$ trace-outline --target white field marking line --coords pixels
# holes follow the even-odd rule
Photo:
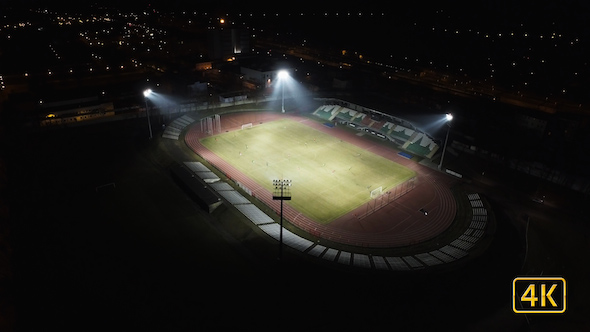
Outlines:
[[[387,231],[392,231],[400,227],[404,226],[408,221],[413,219],[411,213],[406,213],[406,217],[400,222],[393,226],[387,229]],[[401,231],[403,232],[408,228],[410,227],[408,226]],[[404,211],[400,209],[401,211],[406,212]],[[411,227],[411,224],[410,225]]]
[[[288,154],[290,157],[285,157],[283,152],[280,157],[263,160],[261,164],[254,159],[254,163],[260,166],[243,171],[242,173],[254,182],[260,186],[253,175],[260,174],[260,170],[264,170],[262,173],[266,172],[266,161],[270,164],[268,167],[276,168],[275,165],[278,165],[278,169],[282,169],[281,165],[285,163],[291,164],[291,160],[295,158],[299,160],[303,160],[302,156],[308,156],[308,153],[301,153],[293,155]],[[345,143],[357,148],[359,147],[349,142],[348,142],[329,135],[328,136],[334,139],[328,145],[321,145],[326,148],[319,150],[329,150],[334,146],[339,145],[339,143]],[[351,191],[350,196],[354,197],[358,196],[362,198],[368,189],[361,189],[355,192]],[[333,191],[336,188],[341,186],[338,184],[327,188],[319,193],[321,195],[329,191]],[[353,210],[371,201],[371,197],[369,200],[365,201],[358,206],[353,208]],[[325,169],[326,175],[329,176],[332,174],[328,169]],[[377,157],[383,158],[383,157],[370,151]],[[243,152],[242,157],[247,156],[247,152]],[[338,179],[338,183],[341,183],[342,179]],[[285,137],[291,137],[287,134],[284,134]],[[299,142],[306,143],[306,141],[302,140]],[[353,154],[353,157],[357,158],[358,157]],[[309,127],[313,130],[319,130]],[[318,153],[316,150],[316,157]],[[237,131],[241,133],[243,131]],[[323,134],[327,134],[320,131]],[[307,160],[310,158],[304,158]],[[305,173],[309,173],[304,170]]]

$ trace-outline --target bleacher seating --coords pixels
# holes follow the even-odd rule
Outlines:
[[[373,256],[373,262],[375,266],[376,269],[381,270],[387,270],[388,268],[387,264],[385,260],[386,259],[381,256]]]
[[[401,258],[411,267],[415,269],[424,267],[424,265],[417,260],[417,259],[412,256],[405,256]]]
[[[301,252],[306,251],[309,247],[313,245],[314,243],[293,233],[287,229],[283,229],[283,243],[288,246]],[[276,223],[260,225],[259,228],[272,237],[278,240],[280,235],[280,225]]]
[[[425,134],[420,132],[416,132],[403,144],[402,148],[417,155],[429,158],[431,158],[438,149],[438,145],[429,137]]]
[[[483,215],[483,216],[487,215],[487,210],[484,208],[473,208],[473,215]]]
[[[379,137],[402,144],[402,148],[416,155],[428,158],[432,158],[439,148],[438,144],[431,139],[428,135],[419,131],[408,121],[376,111],[366,112],[362,112],[338,105],[321,105],[312,113],[324,120],[333,121],[335,120],[346,123],[359,130],[365,130],[370,131],[374,134],[377,133]]]
[[[465,251],[469,251],[475,244],[470,242],[459,239],[457,239],[452,242],[451,241],[451,246],[453,246],[459,249],[461,249]]]
[[[370,122],[371,124],[371,119],[366,114],[362,113],[357,113],[353,120],[354,123],[361,126],[365,128],[369,127]]]
[[[385,257],[386,260],[390,266],[392,270],[409,270],[410,268],[406,263],[401,257]]]
[[[445,263],[449,263],[454,261],[457,260],[453,257],[439,250],[435,250],[428,253],[436,257],[440,260]]]
[[[395,124],[385,121],[379,130],[382,133],[386,135],[388,135],[391,131]]]
[[[332,119],[332,115],[331,110],[335,107],[332,105],[322,105],[324,106],[320,106],[313,114],[325,120],[330,120]]]
[[[327,249],[322,257],[322,258],[330,261],[334,261],[335,258],[339,251],[333,248],[328,248],[328,251]]]
[[[429,253],[420,253],[422,254],[413,255],[421,261],[428,266],[433,266],[438,265],[443,263],[444,262],[440,260],[434,256]]]
[[[354,266],[364,268],[371,268],[371,264],[369,256],[362,254],[355,253],[353,256],[353,262]]]
[[[406,150],[420,156],[427,156],[429,153],[430,155],[431,150],[426,147],[423,147],[418,144],[410,144],[404,148],[406,149]]]
[[[402,125],[395,125],[395,126],[391,132],[389,133],[391,136],[399,138],[405,141],[406,141],[414,134],[415,130],[401,126]]]
[[[178,140],[182,130],[187,126],[195,121],[191,116],[187,115],[183,115],[183,116],[176,119],[167,126],[164,131],[162,135],[163,138]]]
[[[246,204],[250,204],[250,201],[246,198],[236,191],[220,191],[219,194],[231,204],[233,205]]]
[[[351,253],[346,251],[340,251],[340,254],[338,258],[338,262],[342,264],[350,264]]]
[[[444,253],[456,259],[459,259],[464,257],[468,255],[467,251],[462,250],[450,245],[446,245],[446,246],[440,248],[439,250]]]
[[[483,207],[483,204],[481,200],[474,200],[470,201],[470,202],[473,208],[474,207]]]
[[[240,204],[235,206],[240,212],[256,225],[266,224],[271,223],[275,221],[253,204]]]
[[[319,257],[323,254],[326,249],[326,247],[318,244],[316,245],[308,251],[308,254],[313,255],[311,256]]]
[[[357,113],[358,112],[344,107],[339,107],[337,115],[336,113],[336,118],[341,121],[350,122],[352,122],[353,119]]]
[[[476,193],[472,194],[468,194],[468,199],[471,200],[479,200],[480,198],[478,194]]]
[[[383,128],[386,123],[386,121],[380,120],[382,121],[371,120],[372,122],[369,127],[370,128],[375,130],[384,134],[386,134],[389,129],[388,128],[384,131],[383,132]]]
[[[204,181],[204,182],[209,184],[214,183],[220,180],[220,179],[216,174],[212,172],[205,166],[202,163],[198,162],[184,162],[184,165],[188,168],[196,175]]]

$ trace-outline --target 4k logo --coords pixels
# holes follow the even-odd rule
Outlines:
[[[564,278],[558,277],[518,277],[513,280],[513,311],[516,313],[563,313],[566,309],[566,282]]]

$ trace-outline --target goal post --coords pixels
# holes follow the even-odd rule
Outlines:
[[[379,187],[371,191],[370,195],[371,199],[377,198],[378,197],[382,195],[382,186]]]
[[[242,131],[244,129],[248,129],[252,128],[252,123],[246,123],[248,124],[243,124],[241,127]]]

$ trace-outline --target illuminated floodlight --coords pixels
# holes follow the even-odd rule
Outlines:
[[[285,70],[280,70],[277,75],[279,79],[284,79],[288,77],[289,75],[287,71]]]
[[[142,92],[145,98],[146,111],[146,115],[148,123],[149,133],[149,137],[151,140],[153,136],[152,131],[150,117],[149,113],[149,109],[147,101],[147,98],[152,94],[152,90],[148,88]]]
[[[284,80],[290,76],[286,70],[280,70],[277,74],[277,76],[279,80],[280,81]],[[282,96],[282,100],[281,109],[282,113],[285,113],[284,102],[284,97],[285,83],[284,81],[281,85]]]
[[[447,125],[448,125],[447,132],[444,144],[440,162],[437,169],[442,170],[444,157],[445,155],[446,148],[448,141],[451,125],[450,123],[453,118],[452,114],[451,113],[447,113],[446,115]]]
[[[297,81],[295,75],[296,73],[294,69],[286,67],[278,67],[273,72],[271,76],[265,84],[269,87],[272,87],[272,99],[276,101],[277,111],[284,112],[289,106],[286,100],[290,99],[295,104],[299,104],[297,107],[303,106],[300,104],[309,100],[306,98],[299,98],[302,96],[307,94],[305,87]]]

